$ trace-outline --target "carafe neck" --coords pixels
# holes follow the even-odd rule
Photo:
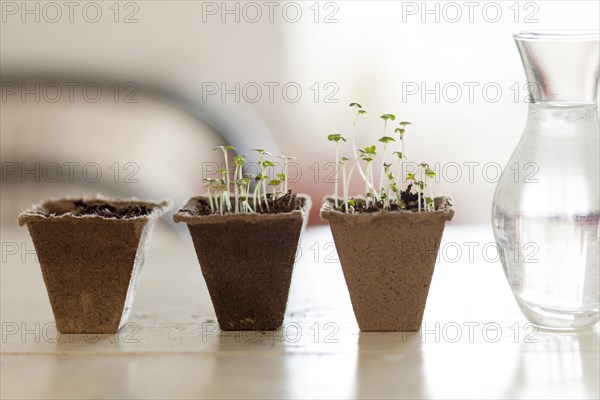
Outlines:
[[[545,102],[557,104],[598,104],[598,84],[600,68],[600,31],[540,31],[538,32],[522,32],[514,35],[524,66],[528,83],[530,99],[532,103],[538,103]]]

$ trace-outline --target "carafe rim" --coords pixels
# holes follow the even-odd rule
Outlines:
[[[515,40],[538,41],[561,41],[572,40],[577,41],[596,40],[600,40],[600,30],[587,30],[571,29],[567,30],[551,29],[546,29],[544,30],[525,30],[516,32],[512,35]]]

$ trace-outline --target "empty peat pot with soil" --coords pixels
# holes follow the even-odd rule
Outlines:
[[[334,197],[326,198],[321,210],[321,217],[329,222],[359,328],[363,331],[418,331],[421,326],[424,310],[445,224],[454,217],[451,199],[443,196],[434,197],[428,184],[436,175],[427,163],[413,164],[413,172],[402,175],[406,161],[404,150],[404,136],[409,122],[399,122],[394,137],[386,136],[387,125],[397,118],[392,114],[385,114],[380,117],[384,121],[383,136],[379,139],[382,149],[378,158],[376,144],[358,150],[352,136],[352,148],[353,160],[339,156],[339,145],[347,140],[342,134],[332,134],[327,138],[336,145],[336,163],[342,184],[342,194],[338,197],[338,182],[336,178]],[[360,174],[365,188],[365,195],[350,198],[347,192],[353,172]],[[394,167],[387,159],[390,147],[396,141],[400,142],[398,151],[392,153],[398,165]],[[355,110],[355,122],[367,112],[357,103],[350,103]],[[380,169],[379,180],[375,181],[373,171],[377,159]],[[348,172],[347,164],[354,162]]]
[[[310,197],[296,194],[287,188],[287,168],[289,157],[284,157],[283,171],[275,176],[279,179],[269,179],[266,171],[275,165],[265,158],[270,154],[260,149],[260,173],[255,175],[243,174],[245,159],[243,155],[234,157],[235,172],[232,179],[228,173],[227,151],[235,149],[229,146],[217,148],[224,152],[226,168],[222,170],[220,179],[207,179],[207,195],[192,198],[174,216],[174,222],[187,223],[204,278],[206,282],[221,330],[275,330],[283,324],[297,248],[311,206]]]
[[[49,200],[21,213],[18,218],[19,225],[27,225],[39,260],[58,330],[62,333],[115,333],[125,323],[131,308],[137,283],[155,223],[162,214],[170,209],[169,201],[156,202],[133,199],[124,200],[97,197],[89,198]]]

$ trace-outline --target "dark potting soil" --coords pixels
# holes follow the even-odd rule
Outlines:
[[[94,215],[106,218],[126,219],[133,218],[150,214],[152,212],[152,208],[142,203],[130,203],[124,206],[117,206],[114,204],[108,202],[94,203],[89,203],[81,199],[73,201],[74,207],[72,210],[60,213],[54,213],[54,215],[63,215],[69,213],[75,216]]]
[[[260,208],[258,205],[254,211],[258,214],[272,214],[287,213],[296,210],[301,210],[303,206],[303,202],[296,196],[298,195],[290,190],[285,194],[277,199],[271,194],[267,194],[268,208],[264,199],[261,199]],[[212,212],[207,197],[198,197],[195,208],[189,208],[181,209],[180,212],[184,212],[193,215],[205,215],[218,214],[218,212]],[[250,198],[249,203],[252,207],[252,201]],[[223,212],[226,214],[229,212],[225,211]]]
[[[406,189],[400,193],[400,198],[405,207],[401,208],[396,202],[391,203],[387,209],[389,211],[413,211],[418,212],[419,208],[419,197],[417,193],[411,192],[412,184],[409,184]],[[371,202],[368,208],[364,199],[354,199],[354,213],[372,213],[384,210],[384,202],[381,200],[377,202]],[[426,206],[425,197],[423,194],[421,197],[421,210],[424,210]],[[337,211],[345,212],[343,201],[338,205]]]

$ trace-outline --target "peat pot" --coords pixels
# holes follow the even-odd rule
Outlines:
[[[21,213],[18,218],[19,226],[27,225],[37,254],[57,326],[60,333],[115,333],[125,323],[131,308],[138,279],[156,220],[170,208],[169,202],[152,202],[133,199],[128,200],[106,199],[98,197],[90,199],[70,199],[50,200]]]
[[[452,220],[454,213],[450,199],[443,197],[435,199],[436,211],[426,212],[400,211],[382,211],[370,213],[350,214],[335,211],[333,207],[333,199],[326,199],[321,211],[321,217],[329,222],[356,318],[361,331],[416,331],[420,329],[424,310],[440,244],[446,221]]]
[[[283,323],[297,247],[311,205],[309,196],[298,195],[299,208],[289,212],[266,214],[248,213],[237,213],[202,215],[197,215],[197,205],[206,198],[194,197],[174,216],[174,221],[187,223],[215,311],[221,330],[273,330],[279,328]]]

